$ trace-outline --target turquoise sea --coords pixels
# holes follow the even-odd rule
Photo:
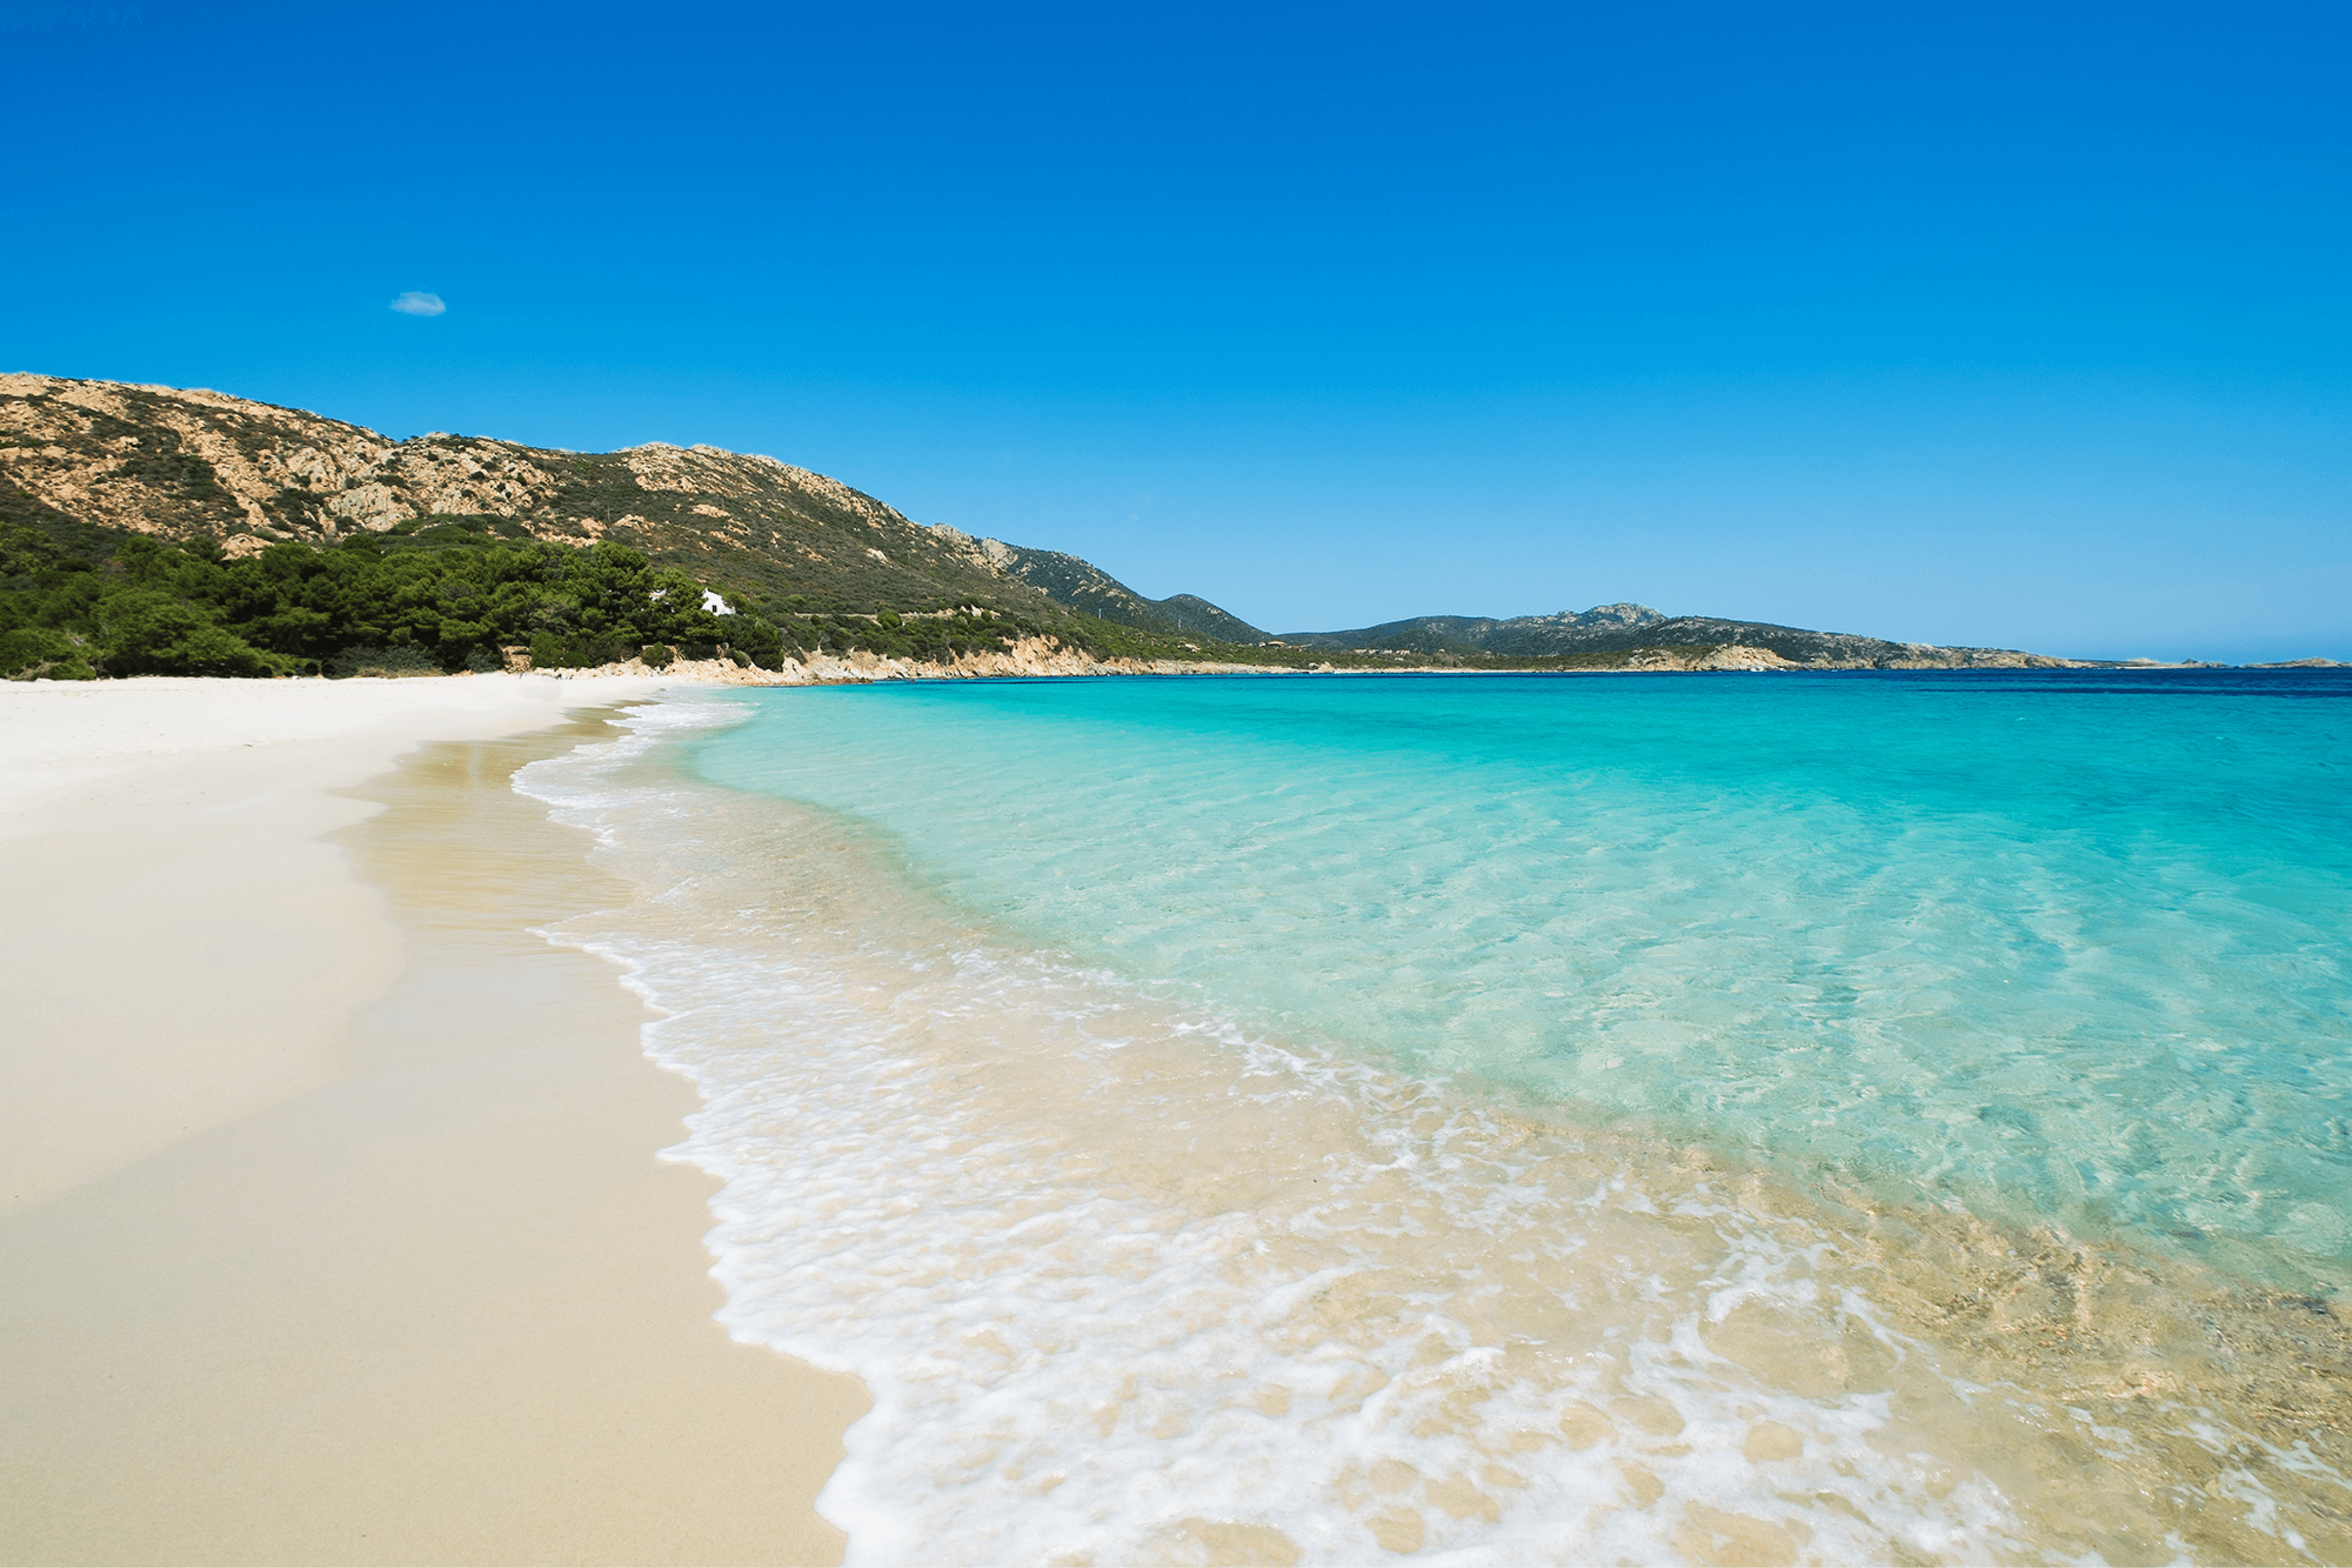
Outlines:
[[[640,714],[629,741],[531,769],[523,786],[596,829],[641,898],[559,934],[615,956],[668,1017],[648,1047],[701,1085],[708,1109],[678,1152],[724,1179],[712,1243],[734,1332],[864,1374],[878,1397],[824,1503],[866,1562],[967,1542],[969,1561],[1359,1561],[1370,1551],[1466,1562],[1880,1560],[2332,1561],[2351,1553],[2344,1283],[2352,1269],[2352,679],[2328,671],[2021,671],[1688,677],[1189,678],[904,684],[694,697]]]

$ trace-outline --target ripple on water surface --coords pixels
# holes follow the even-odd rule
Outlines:
[[[2325,922],[2341,919],[2344,856],[2288,780],[2255,771],[2219,845],[2198,786],[2144,760],[2027,798],[2083,762],[2069,728],[2000,753],[1984,713],[1899,735],[1901,713],[1740,712],[1737,698],[1529,696],[1318,699],[1308,682],[1160,699],[1049,688],[781,694],[695,747],[698,784],[654,737],[742,716],[726,701],[656,710],[635,743],[535,768],[525,786],[595,825],[642,897],[563,933],[617,955],[665,1010],[653,1048],[699,1082],[708,1103],[681,1153],[725,1179],[713,1240],[736,1333],[865,1374],[878,1396],[824,1504],[866,1562],[961,1541],[971,1561],[1354,1561],[1371,1545],[1486,1560],[2103,1557],[2107,1560],[2342,1558],[2344,1342],[2331,1300],[2342,1151],[2324,1125],[2347,1037]],[[2247,719],[2241,749],[2274,757],[2296,737]]]

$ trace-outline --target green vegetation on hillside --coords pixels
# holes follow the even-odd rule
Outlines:
[[[1006,648],[1021,637],[1051,637],[1087,653],[1163,657],[1162,640],[1087,617],[1053,626],[977,605],[931,604],[864,613],[793,595],[771,602],[769,616],[740,605],[724,616],[705,608],[703,584],[678,570],[653,565],[641,552],[607,542],[576,548],[530,540],[506,519],[434,516],[323,548],[284,542],[233,562],[211,538],[167,544],[145,536],[0,523],[0,678],[74,679],[147,674],[250,677],[452,672],[504,668],[506,648],[527,648],[536,668],[591,667],[639,656],[660,667],[675,657],[708,659],[721,651],[768,668],[782,658],[856,652],[927,663]]]
[[[67,679],[148,674],[236,676],[502,668],[501,647],[524,647],[541,668],[589,666],[630,658],[648,645],[707,658],[724,643],[754,660],[778,658],[783,643],[773,625],[751,614],[719,616],[705,608],[701,586],[678,571],[654,569],[641,553],[608,543],[582,549],[508,541],[436,550],[413,539],[390,544],[368,535],[323,550],[290,542],[232,562],[207,538],[169,546],[142,536],[124,539],[101,561],[65,548],[39,529],[0,528],[0,675]]]

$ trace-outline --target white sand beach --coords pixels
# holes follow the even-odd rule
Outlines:
[[[0,1561],[19,1562],[836,1562],[841,1540],[810,1506],[866,1396],[856,1384],[730,1341],[711,1320],[706,1177],[656,1159],[697,1102],[690,1087],[645,1060],[635,1033],[646,1014],[601,961],[548,944],[527,928],[590,907],[602,887],[580,835],[507,787],[512,768],[603,731],[566,713],[649,695],[658,681],[477,678],[333,683],[163,680],[0,686],[0,842],[11,1026],[0,1059]]]

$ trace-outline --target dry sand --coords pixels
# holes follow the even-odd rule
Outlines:
[[[564,710],[644,695],[655,683],[474,679],[327,683],[160,681],[0,687],[0,951],[8,953],[9,1026],[0,1061],[0,1559],[12,1563],[837,1562],[841,1542],[810,1506],[866,1396],[856,1383],[730,1342],[710,1319],[706,1177],[654,1157],[678,1138],[694,1093],[639,1055],[640,1008],[603,963],[530,937],[526,928],[614,900],[583,858],[587,840],[507,787],[512,768],[602,731]]]

